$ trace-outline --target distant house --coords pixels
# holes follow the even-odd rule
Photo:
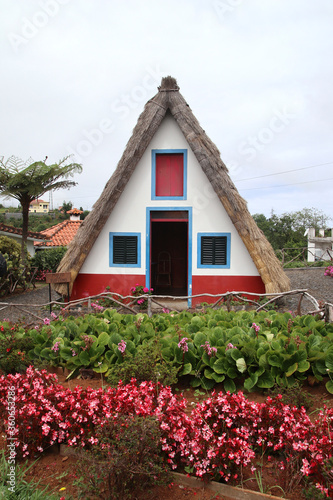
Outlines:
[[[35,246],[34,244],[39,242],[45,245],[45,241],[48,237],[40,232],[36,232],[28,231],[27,245],[27,249],[30,255],[34,257],[35,251]],[[0,223],[0,236],[6,236],[11,238],[21,244],[22,240],[22,229]]]
[[[289,290],[290,284],[271,246],[248,211],[246,201],[241,197],[231,179],[216,146],[208,137],[180,92],[176,80],[170,76],[162,79],[157,94],[147,102],[117,167],[97,202],[78,230],[58,268],[58,272],[71,272],[72,280],[70,286],[73,299],[101,293],[108,285],[112,291],[125,295],[137,284],[153,289],[156,294],[178,296],[193,296],[197,294],[221,294],[230,291],[244,291],[256,293],[274,293]],[[199,302],[217,300],[207,296],[193,299],[193,305]],[[66,286],[59,284],[54,286],[59,293],[66,294]],[[202,100],[209,90],[203,89]]]
[[[333,259],[333,229],[331,229],[331,236],[326,236],[325,238],[325,233],[324,229],[320,229],[318,235],[316,236],[315,228],[308,228],[305,234],[308,238],[308,262],[314,262],[320,260],[326,261],[325,260],[329,261]]]
[[[80,215],[84,212],[78,209],[74,208],[66,213],[70,214],[70,219],[62,222],[56,225],[41,231],[41,234],[44,235],[47,241],[35,243],[35,249],[38,250],[66,246],[71,242],[83,221],[80,220]]]
[[[35,199],[37,200],[33,200],[30,205],[29,210],[30,213],[49,213],[49,203],[50,202],[39,199]]]

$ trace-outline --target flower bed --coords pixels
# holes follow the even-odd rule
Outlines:
[[[26,353],[30,362],[64,367],[76,377],[82,368],[91,370],[96,373],[103,373],[106,378],[114,371],[114,367],[125,363],[129,355],[136,356],[142,344],[157,345],[163,360],[178,371],[177,377],[189,376],[191,386],[211,390],[216,384],[223,383],[225,391],[235,392],[240,380],[247,391],[252,391],[272,388],[276,383],[281,387],[291,387],[298,381],[304,381],[310,376],[319,381],[325,380],[327,391],[333,394],[333,325],[312,316],[295,317],[290,313],[279,314],[274,311],[256,313],[247,311],[235,312],[208,309],[200,313],[166,313],[150,318],[145,314],[123,315],[109,308],[102,312],[96,309],[96,313],[77,318],[71,317],[53,316],[52,320],[45,318],[44,323],[24,332],[22,327],[15,335],[30,338],[34,346]],[[5,323],[4,338],[11,335],[10,324]]]
[[[134,380],[128,385],[119,384],[117,388],[100,389],[82,388],[78,386],[74,390],[66,389],[58,383],[55,375],[29,367],[26,374],[7,375],[0,378],[0,417],[8,438],[15,442],[17,457],[26,457],[41,453],[54,443],[65,443],[83,448],[98,446],[96,430],[108,420],[123,415],[153,416],[158,420],[161,433],[161,447],[167,462],[173,470],[189,472],[205,480],[216,479],[235,484],[242,480],[242,473],[247,469],[251,475],[258,473],[256,462],[264,456],[273,462],[276,468],[283,469],[288,478],[298,477],[300,482],[307,478],[327,497],[332,496],[333,409],[324,408],[312,423],[304,410],[282,404],[280,397],[267,399],[264,403],[249,402],[242,393],[232,394],[215,393],[194,408],[190,414],[186,413],[186,399],[181,395],[174,395],[170,388],[151,382],[138,383]],[[15,404],[8,404],[10,397]]]

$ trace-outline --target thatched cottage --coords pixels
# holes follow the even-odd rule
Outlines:
[[[259,293],[283,292],[289,290],[289,282],[272,248],[250,215],[246,203],[229,177],[227,168],[221,159],[219,151],[203,130],[182,95],[174,77],[165,77],[162,82],[157,94],[147,102],[115,171],[95,205],[78,230],[58,268],[58,272],[71,272],[71,298],[75,299],[103,292],[108,285],[112,291],[125,295],[130,294],[130,288],[138,284],[154,289],[155,293],[177,296],[195,295],[201,293],[223,293],[229,291],[245,291]],[[66,285],[57,284],[57,291],[66,294]],[[205,299],[193,299],[193,304]]]

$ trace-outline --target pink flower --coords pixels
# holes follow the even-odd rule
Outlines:
[[[53,346],[51,349],[52,350],[55,352],[57,352],[59,349],[59,345],[61,344],[57,341]]]
[[[46,424],[45,423],[42,427],[42,432],[43,430],[42,434],[45,436],[47,436],[49,434],[50,430],[50,426]]]
[[[118,343],[118,349],[123,355],[126,349],[126,342],[124,340],[120,340],[122,341]]]
[[[45,325],[49,325],[51,321],[50,320],[50,319],[46,317],[43,321]]]
[[[91,303],[91,307],[97,312],[101,312],[104,309],[103,306],[100,305],[96,303]]]
[[[144,287],[143,290],[144,293],[148,293],[149,291],[150,290],[146,287]]]
[[[188,351],[188,346],[187,342],[189,339],[185,337],[183,337],[178,344],[178,348],[180,348],[183,352],[184,353]]]
[[[238,348],[231,343],[229,343],[226,347],[226,351],[230,349],[236,349]]]
[[[211,356],[215,356],[217,352],[217,348],[213,347],[212,348],[207,340],[204,345],[201,345],[201,347],[203,347],[206,353],[211,357]]]

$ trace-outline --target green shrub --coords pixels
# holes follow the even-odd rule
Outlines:
[[[32,338],[27,336],[21,337],[17,337],[16,332],[19,327],[10,328],[10,323],[4,323],[1,325],[0,348],[0,368],[5,374],[12,373],[18,373],[25,372],[26,369],[31,363],[26,354],[34,345]]]
[[[283,404],[290,406],[295,406],[299,408],[303,406],[307,411],[311,406],[312,402],[311,400],[311,396],[303,389],[303,385],[300,381],[296,380],[293,386],[289,387],[280,387],[276,385],[268,391],[269,395],[274,398],[279,394],[281,394],[282,398],[281,400]]]
[[[177,374],[180,368],[176,366],[171,362],[166,361],[163,359],[160,346],[155,343],[145,343],[138,346],[134,355],[126,351],[124,354],[124,361],[120,364],[115,364],[110,367],[108,378],[108,383],[113,386],[117,386],[120,379],[125,384],[129,383],[133,377],[139,382],[148,381],[160,382],[166,386],[177,383]]]
[[[170,471],[163,462],[160,441],[161,437],[158,423],[155,418],[136,415],[117,415],[97,430],[96,436],[98,442],[92,445],[90,450],[82,451],[77,466],[77,475],[82,477],[79,483],[81,497],[88,498],[92,494],[100,491],[101,498],[112,498],[130,499],[151,486],[170,483]]]
[[[43,273],[43,271],[56,272],[60,262],[66,252],[67,248],[65,247],[59,247],[57,248],[53,248],[42,250],[37,251],[32,260],[32,265],[38,269],[39,273]]]
[[[12,266],[19,266],[21,259],[21,245],[15,240],[11,238],[4,236],[0,236],[0,252],[6,257],[7,263],[7,267]]]
[[[26,289],[31,277],[30,264],[31,266],[31,258],[29,254],[27,254],[27,261],[26,265],[23,265],[21,259],[21,245],[13,239],[5,236],[0,236],[0,253],[5,257],[7,264],[7,274],[1,279],[0,296],[3,296],[13,292],[17,286]]]

